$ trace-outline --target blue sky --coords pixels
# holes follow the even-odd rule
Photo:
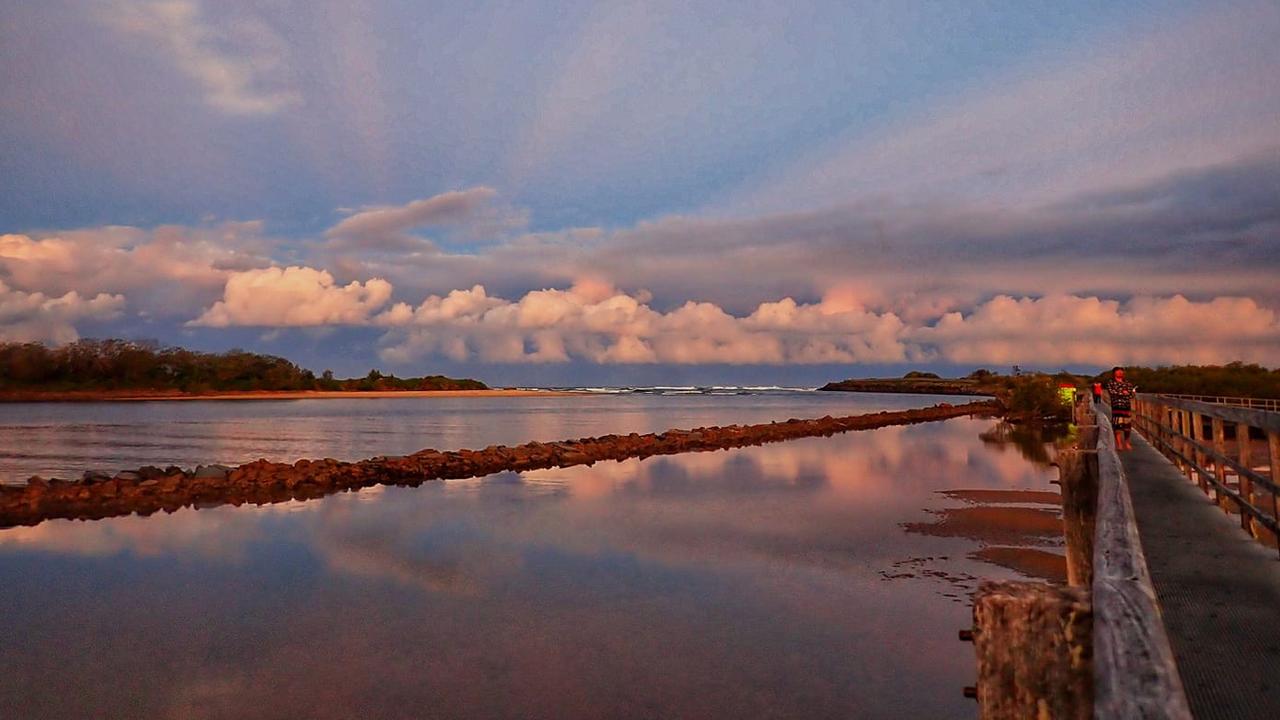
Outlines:
[[[1280,89],[1280,8],[1270,2],[676,3],[498,3],[50,0],[0,4],[0,184],[0,339],[56,342],[109,333],[217,349],[238,345],[352,373],[374,364],[406,372],[445,367],[511,382],[663,375],[810,378],[920,366],[1063,365],[1249,360],[1280,365]]]

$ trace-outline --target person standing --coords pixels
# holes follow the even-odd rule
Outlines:
[[[1093,401],[1096,403],[1101,403],[1103,396],[1103,384],[1100,382],[1096,382],[1092,384],[1092,391]]]
[[[1111,410],[1111,416],[1117,451],[1123,451],[1131,450],[1131,417],[1133,400],[1136,394],[1136,386],[1125,380],[1125,370],[1120,367],[1114,367],[1112,373],[1112,379],[1107,382],[1105,387]]]

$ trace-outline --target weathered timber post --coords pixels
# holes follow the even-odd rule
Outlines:
[[[1198,479],[1192,464],[1193,456],[1191,439],[1193,436],[1189,411],[1180,410],[1180,435],[1183,460],[1183,468],[1189,481],[1197,483]]]
[[[1095,516],[1097,493],[1097,455],[1095,450],[1085,448],[1095,447],[1098,430],[1097,425],[1087,425],[1079,427],[1080,437],[1078,446],[1060,451],[1056,460],[1059,470],[1062,499],[1064,535],[1066,542],[1066,555],[1068,582],[1072,587],[1089,587],[1092,582],[1093,541],[1095,529]]]
[[[1198,442],[1204,440],[1203,415],[1198,412],[1192,412],[1191,439],[1197,443],[1192,443],[1192,455],[1193,465],[1203,469],[1206,464],[1206,459],[1199,447]],[[1209,490],[1208,481],[1202,473],[1198,472],[1197,468],[1193,467],[1191,471],[1201,490],[1207,494]]]
[[[1268,433],[1268,438],[1270,473],[1272,481],[1275,485],[1280,485],[1280,433],[1272,431]],[[1272,518],[1280,520],[1280,501],[1277,497],[1277,493],[1272,491]],[[1280,535],[1272,534],[1278,548],[1280,548]]]
[[[1248,470],[1253,469],[1251,447],[1250,426],[1242,422],[1236,422],[1237,457],[1241,468]],[[1238,474],[1239,492],[1248,504],[1252,505],[1256,502],[1253,493],[1252,482],[1246,473],[1240,472]],[[1241,516],[1242,527],[1254,537],[1258,537],[1257,526],[1250,514],[1242,511]]]
[[[1222,486],[1226,486],[1226,467],[1221,458],[1226,456],[1225,433],[1225,422],[1219,417],[1212,417],[1213,448],[1218,457],[1214,458],[1214,472],[1216,480]],[[1214,491],[1216,503],[1225,511],[1229,512],[1231,509],[1228,496],[1218,489]],[[1246,513],[1243,509],[1238,509],[1243,517]]]
[[[1092,717],[1092,675],[1091,652],[1092,618],[1087,589],[1046,585],[1042,583],[983,581],[975,595],[973,611],[975,648],[978,658],[977,700],[981,720],[1021,720],[1025,718],[1043,718],[1085,720]]]

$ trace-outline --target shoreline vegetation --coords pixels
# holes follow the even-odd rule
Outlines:
[[[817,390],[822,391],[881,393],[893,393],[970,396],[996,396],[999,389],[995,386],[969,378],[948,379],[944,378],[865,378],[861,379],[850,379],[828,383]]]
[[[1062,393],[1065,389],[1088,395],[1094,382],[1105,383],[1110,377],[1110,370],[1091,376],[1061,371],[1056,373],[1022,372],[1015,366],[1013,375],[1001,375],[985,369],[979,369],[962,378],[943,378],[933,373],[917,371],[908,372],[902,378],[876,378],[850,379],[826,384],[819,391],[936,394],[943,394],[994,397],[1005,407],[1007,419],[1014,423],[1064,423],[1070,416],[1068,404]],[[1234,362],[1226,365],[1141,367],[1133,366],[1125,367],[1127,376],[1142,392],[1233,397],[1280,398],[1280,369],[1271,369],[1255,364]]]
[[[1124,366],[1128,380],[1145,392],[1229,397],[1280,398],[1280,368],[1272,369],[1256,364],[1234,362],[1224,365],[1193,365],[1149,367],[1139,366]],[[981,368],[962,378],[943,378],[933,373],[917,371],[908,372],[902,378],[854,378],[828,383],[818,390],[826,391],[966,395],[1002,397],[1016,390],[1019,385],[1039,379],[1044,382],[1070,382],[1083,392],[1094,382],[1106,382],[1110,377],[1110,369],[1092,376],[1061,371],[1056,373],[1020,372],[1015,368],[1015,375],[1003,375]]]
[[[139,402],[162,401],[228,401],[324,399],[449,398],[517,397],[534,396],[542,397],[578,395],[583,393],[565,390],[486,388],[480,389],[405,390],[273,390],[188,392],[161,390],[89,390],[67,391],[0,391],[0,403],[59,402]]]
[[[165,346],[152,341],[103,340],[83,340],[56,347],[35,343],[0,343],[0,401],[85,400],[206,398],[243,399],[266,393],[377,393],[460,391],[487,391],[491,388],[478,380],[437,375],[401,378],[372,369],[365,377],[340,379],[327,369],[318,376],[282,357],[252,353],[237,348],[217,354]]]
[[[1003,376],[982,368],[963,378],[942,378],[933,373],[912,371],[900,378],[851,379],[826,384],[819,391],[931,394],[990,397],[1002,407],[1005,418],[1011,422],[1040,424],[1065,422],[1070,416],[1070,408],[1062,402],[1058,389],[1061,384],[1082,388],[1085,377],[1063,372],[1053,375],[1034,373]]]
[[[134,514],[149,515],[161,510],[172,512],[187,506],[263,504],[310,499],[376,485],[418,486],[425,481],[477,477],[504,471],[516,472],[690,452],[720,450],[897,425],[907,425],[972,415],[992,416],[1002,411],[999,402],[992,400],[956,405],[944,403],[927,408],[761,424],[706,427],[645,434],[611,435],[558,442],[532,442],[517,446],[490,446],[480,450],[438,451],[430,448],[407,456],[379,457],[352,463],[329,459],[281,463],[258,460],[234,468],[214,465],[192,469],[147,467],[111,474],[89,471],[76,481],[30,478],[26,485],[0,485],[0,528],[37,524],[50,519],[97,519]]]

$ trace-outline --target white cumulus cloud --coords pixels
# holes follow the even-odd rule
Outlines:
[[[384,339],[383,359],[402,363],[423,355],[442,354],[458,361],[473,359],[488,362],[564,362],[575,359],[598,363],[757,364],[856,362],[892,362],[906,360],[905,349],[898,338],[903,324],[893,313],[876,314],[841,303],[800,304],[790,298],[760,305],[748,316],[736,316],[711,303],[690,301],[668,312],[655,311],[638,296],[584,282],[567,290],[548,289],[529,292],[516,301],[490,297],[482,285],[428,298],[416,308],[399,302],[374,320],[377,324],[394,328]]]
[[[391,284],[379,278],[373,278],[364,283],[352,282],[344,286],[337,285],[329,272],[307,267],[292,266],[249,270],[232,274],[227,281],[222,298],[189,325],[222,327],[233,326],[288,327],[332,325],[357,325],[366,323],[371,315],[387,303],[393,293]]]

